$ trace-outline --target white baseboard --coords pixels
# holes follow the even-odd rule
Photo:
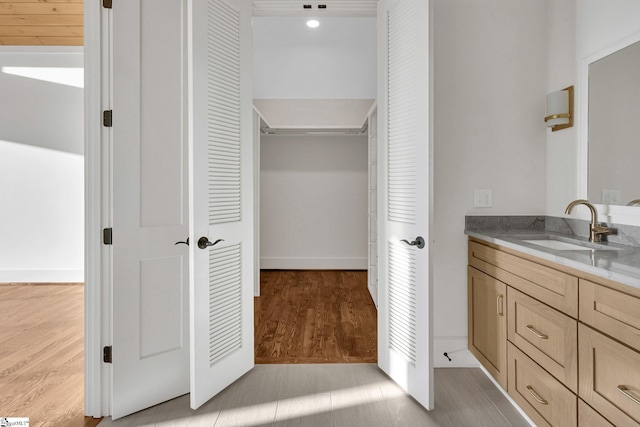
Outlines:
[[[434,348],[433,355],[435,368],[445,368],[449,367],[453,368],[468,367],[479,367],[480,365],[476,358],[468,351],[467,336],[463,337],[434,337]],[[452,361],[449,361],[444,355],[445,351]]]
[[[362,258],[326,258],[298,257],[279,258],[271,257],[262,257],[260,267],[262,269],[293,270],[367,270],[368,266],[368,260],[366,257]]]
[[[0,270],[0,283],[79,283],[84,282],[84,270]]]

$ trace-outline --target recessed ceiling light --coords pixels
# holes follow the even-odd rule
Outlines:
[[[315,28],[319,27],[320,24],[318,20],[313,19],[308,21],[307,21],[306,25],[311,28]]]

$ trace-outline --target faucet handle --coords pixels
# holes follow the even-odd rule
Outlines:
[[[592,241],[596,241],[601,242],[603,241],[602,238],[603,235],[616,234],[616,229],[597,224],[591,227],[591,236],[593,237]]]

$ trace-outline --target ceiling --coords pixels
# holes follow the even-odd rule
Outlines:
[[[253,4],[254,16],[309,16],[315,14],[323,16],[328,16],[375,17],[377,8],[377,0],[326,0],[322,1],[314,0],[310,1],[290,0],[253,0]],[[310,5],[312,9],[304,9],[303,5]],[[317,8],[322,5],[327,7],[323,9]]]
[[[253,82],[254,104],[266,121],[264,127],[279,131],[288,130],[314,129],[318,131],[339,130],[360,131],[377,92],[377,22],[375,16],[375,1],[340,1],[340,14],[323,13],[337,3],[326,1],[327,10],[318,10],[316,6],[325,2],[278,1],[254,0],[254,6],[273,7],[275,3],[290,7],[291,13],[282,13],[282,9],[270,8],[280,13],[266,14],[255,14],[253,21],[253,45],[254,59]],[[312,29],[307,27],[306,23],[311,17],[320,21],[320,27]],[[312,5],[313,9],[309,13],[302,9],[302,3]],[[346,6],[351,7],[352,14],[345,16]],[[358,13],[354,12],[356,6],[360,6]]]
[[[320,24],[319,28],[311,29],[306,26],[306,17],[255,17],[253,23],[254,45],[254,98],[265,99],[371,99],[376,97],[376,67],[377,63],[376,34],[376,19],[359,17],[319,18]]]

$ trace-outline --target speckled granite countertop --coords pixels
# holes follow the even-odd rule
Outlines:
[[[602,244],[602,249],[584,250],[557,250],[540,246],[526,241],[539,239],[545,237],[562,241],[573,242],[580,244],[589,245],[588,239],[573,230],[567,233],[557,232],[557,220],[567,222],[580,221],[540,216],[519,216],[517,217],[467,217],[465,233],[469,236],[521,252],[600,277],[616,281],[635,288],[640,288],[640,247],[610,241]],[[624,230],[635,237],[635,230]],[[595,249],[601,246],[594,245]]]

